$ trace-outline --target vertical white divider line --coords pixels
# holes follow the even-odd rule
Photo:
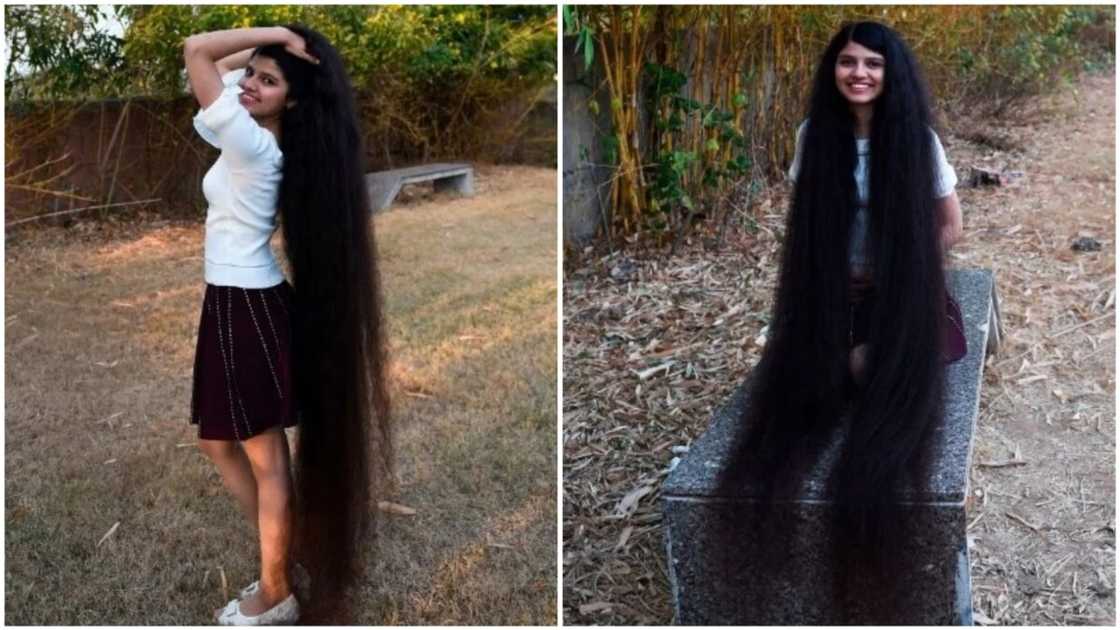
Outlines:
[[[556,428],[556,568],[557,626],[563,626],[563,500],[563,330],[563,165],[562,161],[563,115],[563,37],[564,27],[561,3],[555,6],[557,23],[556,50],[557,111],[556,116],[556,175],[557,179],[556,206],[556,304],[557,308],[556,333]]]

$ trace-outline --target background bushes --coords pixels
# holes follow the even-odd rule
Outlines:
[[[565,32],[574,39],[573,53],[601,79],[587,104],[589,117],[609,107],[610,126],[601,130],[599,153],[613,170],[610,180],[608,237],[647,232],[662,240],[674,240],[700,218],[727,219],[728,196],[749,194],[765,182],[780,176],[792,156],[794,131],[803,113],[814,67],[827,42],[843,22],[865,19],[883,21],[902,33],[923,63],[940,116],[962,111],[983,115],[998,114],[1016,100],[1063,86],[1078,72],[1114,66],[1115,9],[1110,6],[1079,7],[1067,6],[569,6],[564,8]]]
[[[181,47],[186,36],[204,31],[301,22],[323,33],[342,54],[355,89],[370,171],[429,161],[455,160],[556,165],[556,10],[547,6],[276,6],[254,5],[200,6],[169,5],[89,6],[6,6],[5,35],[12,55],[6,73],[6,197],[9,217],[95,205],[157,199],[162,209],[198,213],[205,207],[196,183],[168,173],[192,173],[200,177],[208,160],[205,146],[193,136],[190,120],[198,106],[188,94]],[[108,17],[121,21],[123,33],[111,31],[106,23]]]

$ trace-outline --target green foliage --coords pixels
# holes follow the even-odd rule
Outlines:
[[[5,6],[5,37],[11,52],[5,76],[5,92],[7,100],[33,98],[63,98],[76,93],[112,94],[125,83],[120,39],[99,29],[97,22],[112,13],[111,8],[94,5],[27,5],[23,6]]]
[[[776,178],[792,159],[794,130],[801,120],[819,55],[843,22],[874,20],[890,25],[913,47],[930,84],[938,113],[967,109],[994,114],[1016,99],[1047,91],[1084,69],[1107,69],[1114,66],[1115,8],[1110,6],[872,5],[581,5],[563,7],[565,33],[576,38],[574,53],[602,66],[603,83],[596,88],[609,93],[612,113],[611,153],[622,157],[612,183],[610,236],[627,236],[648,227],[679,226],[681,208],[702,208],[705,216],[719,217],[722,195],[733,188],[742,191],[741,178],[754,169]],[[742,135],[748,129],[752,135],[750,144]]]
[[[182,41],[190,35],[206,31],[301,22],[323,33],[341,53],[355,86],[373,88],[390,75],[418,86],[437,86],[441,93],[449,92],[448,82],[476,79],[532,84],[551,79],[556,70],[554,28],[548,27],[552,7],[451,5],[431,6],[313,5],[125,5],[113,10],[126,25],[124,38],[115,38],[95,28],[99,6],[6,6],[6,33],[12,52],[7,78],[10,88],[20,82],[14,71],[21,62],[44,74],[56,89],[50,96],[83,96],[92,86],[101,85],[104,95],[125,96],[112,90],[130,88],[130,93],[172,97],[181,95],[186,83],[182,70]],[[107,88],[103,81],[111,74],[120,79]]]
[[[1008,6],[994,16],[992,28],[998,31],[1005,31],[1015,34],[1006,45],[995,49],[984,67],[1009,83],[1005,89],[1016,92],[1034,92],[1039,87],[1053,82],[1055,77],[1070,78],[1088,63],[1098,62],[1103,55],[1082,44],[1080,36],[1085,29],[1093,25],[1099,12],[1085,7]],[[966,55],[961,68],[976,69],[970,55]]]
[[[995,112],[1011,100],[1045,92],[1085,70],[1109,68],[1114,65],[1115,9],[1111,6],[961,6],[856,8],[858,16],[882,20],[898,30],[913,46],[939,99],[949,106],[989,107]],[[846,13],[843,18],[856,17]]]
[[[745,175],[751,163],[744,137],[737,124],[736,113],[680,95],[688,82],[688,77],[677,69],[654,63],[646,63],[642,70],[646,86],[646,101],[654,117],[654,126],[661,136],[654,159],[655,182],[647,189],[650,210],[655,214],[647,225],[656,232],[668,229],[672,223],[658,215],[670,215],[679,207],[692,212],[697,209],[696,198],[713,197],[733,181]],[[698,129],[706,139],[701,152],[681,150],[687,135],[691,129]],[[746,95],[738,94],[732,99],[734,107],[739,108],[746,104]],[[689,183],[698,175],[698,182]]]
[[[388,78],[410,83],[413,88],[437,89],[439,94],[447,94],[457,81],[477,80],[506,83],[533,84],[550,79],[556,71],[554,29],[548,27],[550,8],[541,6],[500,6],[444,5],[437,6],[315,5],[281,6],[266,5],[196,6],[129,6],[133,21],[125,37],[128,61],[144,75],[156,78],[149,87],[154,91],[174,92],[181,89],[181,42],[189,34],[231,28],[281,25],[292,22],[301,22],[323,33],[339,51],[356,86],[373,90]]]
[[[613,134],[602,136],[601,146],[603,158],[607,165],[617,166],[619,157],[618,152],[619,144],[617,135]]]
[[[405,66],[410,76],[432,83],[468,78],[480,69],[487,80],[518,81],[533,77],[551,77],[555,70],[555,32],[550,29],[545,32],[552,37],[525,37],[521,30],[526,24],[543,24],[552,16],[552,8],[543,6],[495,6],[483,8],[470,5],[409,6],[426,26],[427,42],[423,43],[418,54],[414,54]]]
[[[60,6],[7,7],[6,34],[12,48],[6,87],[8,98],[80,99],[135,96],[182,98],[187,87],[182,58],[182,41],[192,34],[227,29],[302,23],[320,32],[339,50],[354,88],[365,96],[363,116],[367,131],[398,145],[417,147],[422,159],[435,155],[461,155],[487,143],[501,142],[486,136],[480,118],[508,112],[511,134],[526,115],[515,107],[528,107],[557,76],[555,8],[551,6],[441,5],[125,5],[113,9],[126,28],[122,39],[109,36],[95,23],[100,7]],[[17,70],[27,67],[33,72],[34,80],[19,78]]]
[[[582,20],[577,7],[570,5],[563,5],[564,33],[568,35],[576,35],[576,43],[574,51],[578,54],[582,49],[585,69],[590,68],[594,60],[594,41],[595,31],[593,25]]]

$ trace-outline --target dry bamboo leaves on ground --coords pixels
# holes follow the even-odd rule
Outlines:
[[[949,256],[953,266],[994,268],[1007,335],[1000,356],[988,359],[974,447],[968,524],[975,619],[982,624],[1114,623],[1115,536],[1113,367],[1115,290],[1112,116],[1094,118],[1085,130],[1065,118],[1039,115],[1029,125],[1009,116],[1000,126],[1014,148],[995,152],[966,142],[962,133],[945,135],[952,162],[1026,172],[1013,187],[958,190],[965,215],[965,240]],[[564,575],[565,623],[669,623],[672,619],[660,521],[660,483],[760,355],[784,219],[785,193],[779,190],[761,200],[749,230],[735,229],[718,252],[688,243],[672,258],[634,244],[615,254],[583,252],[565,268],[563,323]],[[1113,110],[1114,77],[1090,77],[1075,102],[1068,93],[1035,105],[1040,111]],[[1101,243],[1102,249],[1070,247],[1083,237]],[[980,126],[962,118],[954,127]],[[1073,155],[1052,148],[1068,144]]]

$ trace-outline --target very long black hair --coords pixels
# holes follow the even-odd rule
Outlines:
[[[318,592],[333,592],[350,584],[361,570],[360,561],[375,510],[371,500],[371,486],[377,490],[391,470],[392,450],[389,397],[385,386],[385,355],[379,278],[369,203],[363,176],[363,150],[350,81],[337,50],[320,34],[301,25],[286,26],[306,41],[306,51],[321,61],[316,66],[286,52],[281,44],[261,47],[254,53],[275,59],[289,85],[288,98],[296,102],[282,114],[283,177],[279,193],[279,211],[295,292],[293,320],[294,379],[300,414],[299,444],[295,460],[296,507],[295,551],[312,576],[311,586]]]
[[[832,486],[840,514],[834,532],[838,545],[855,545],[875,568],[893,551],[904,530],[896,493],[908,473],[920,466],[920,446],[942,411],[943,362],[940,339],[945,312],[945,284],[934,195],[935,162],[928,91],[915,57],[895,31],[875,22],[845,24],[827,47],[816,70],[798,174],[790,208],[774,308],[765,351],[752,374],[743,440],[736,445],[737,473],[727,475],[726,483],[740,483],[744,472],[763,488],[768,503],[797,485],[849,408],[851,422]],[[849,384],[849,231],[858,202],[853,173],[857,163],[856,121],[834,75],[838,54],[851,40],[885,57],[883,88],[874,105],[870,131],[868,252],[871,258],[876,298],[872,312],[865,385],[852,393]]]

